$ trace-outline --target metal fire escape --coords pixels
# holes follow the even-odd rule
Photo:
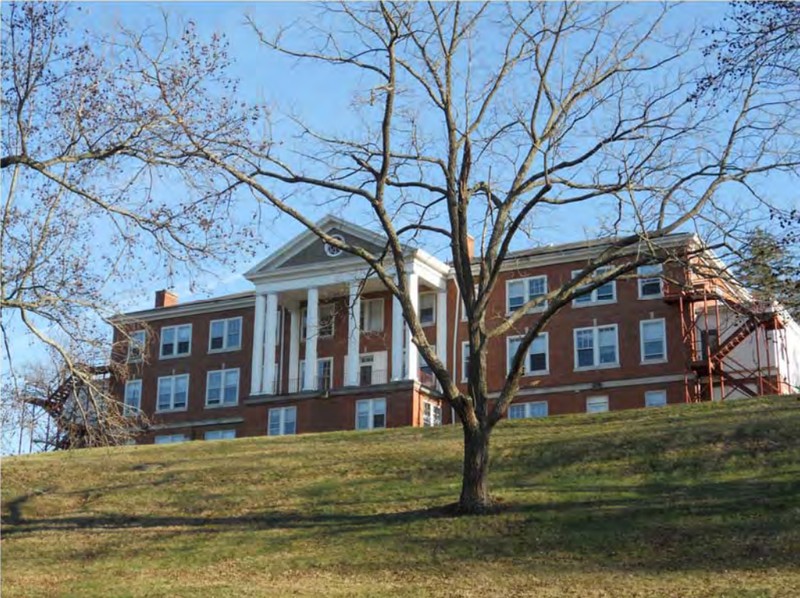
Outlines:
[[[686,402],[715,400],[715,389],[719,389],[718,399],[723,400],[736,393],[749,397],[780,393],[779,375],[771,362],[771,341],[768,332],[781,329],[783,324],[777,313],[762,304],[727,293],[710,281],[702,281],[667,295],[667,300],[678,304],[681,316],[681,331],[686,362],[684,391]],[[752,336],[754,341],[755,357],[752,363],[744,363],[733,355],[734,350]]]

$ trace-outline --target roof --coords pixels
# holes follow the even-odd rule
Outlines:
[[[153,320],[183,315],[188,315],[233,309],[240,307],[248,307],[254,303],[255,290],[242,292],[181,303],[167,307],[161,307],[116,314],[109,319],[113,324],[126,321]]]

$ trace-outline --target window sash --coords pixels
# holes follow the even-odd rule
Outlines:
[[[172,357],[189,355],[191,348],[191,336],[192,324],[179,325],[161,328],[160,343],[160,357]]]
[[[185,434],[169,434],[165,435],[159,435],[155,436],[154,441],[155,444],[166,444],[183,442],[188,441],[188,436]]]
[[[616,325],[588,328],[574,329],[575,368],[594,368],[604,366],[615,366],[619,364],[619,348],[618,331]]]
[[[658,407],[665,406],[667,402],[666,390],[657,390],[653,391],[645,391],[645,407]]]
[[[659,361],[666,358],[666,345],[665,324],[664,319],[660,320],[642,321],[640,326],[642,357],[642,361]]]
[[[236,405],[238,403],[239,387],[239,368],[233,368],[231,369],[209,371],[207,377],[206,402],[206,406]]]
[[[462,353],[461,366],[462,382],[466,382],[469,378],[470,356],[470,346],[468,341],[462,343]]]
[[[536,276],[512,280],[507,283],[507,313],[511,313],[521,308],[525,303],[537,297],[548,294],[547,277],[545,274]],[[529,311],[538,311],[544,309],[548,303],[546,301],[534,307]]]
[[[434,427],[442,425],[442,410],[441,406],[429,401],[423,401],[423,427]]]
[[[606,412],[609,410],[608,397],[589,397],[586,401],[586,413],[597,413]]]
[[[641,266],[637,269],[637,273],[640,278],[638,282],[639,290],[639,298],[661,297],[663,294],[662,278],[663,266],[660,264],[649,265]]]
[[[212,430],[204,432],[204,440],[208,441],[215,440],[236,439],[236,429],[222,429],[220,430]]]
[[[296,434],[296,406],[289,406],[287,407],[274,408],[269,410],[268,425],[268,436],[292,435]]]
[[[510,405],[508,418],[510,419],[544,418],[548,416],[548,405],[547,401],[534,401],[536,402],[517,403]]]
[[[384,328],[384,298],[375,298],[361,301],[360,324],[360,329],[364,332],[381,332]]]
[[[436,293],[422,293],[419,297],[419,317],[421,325],[425,326],[434,324],[436,320]]]
[[[363,430],[382,428],[386,428],[386,400],[382,398],[380,399],[365,399],[357,401],[356,408],[356,429]]]
[[[146,330],[139,330],[131,333],[129,337],[128,352],[127,360],[130,362],[138,361],[142,360],[145,348],[146,340]]]
[[[606,303],[611,303],[616,301],[616,280],[612,280],[594,289],[589,293],[576,297],[573,301],[574,304]],[[611,269],[610,267],[603,267],[598,269],[589,277],[600,277]],[[572,270],[572,277],[575,278],[582,270]],[[589,285],[580,285],[579,290]]]
[[[185,410],[188,403],[188,374],[182,374],[180,375],[166,376],[158,378],[157,391],[157,411],[172,411]]]
[[[124,399],[123,414],[127,416],[138,412],[141,408],[142,380],[130,380],[126,382]]]

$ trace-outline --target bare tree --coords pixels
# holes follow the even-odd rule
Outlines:
[[[293,115],[297,140],[211,138],[181,120],[177,100],[165,89],[164,102],[172,108],[192,149],[236,183],[246,185],[258,199],[296,220],[329,244],[361,258],[399,301],[416,346],[438,380],[444,398],[460,417],[464,435],[463,481],[458,510],[467,514],[492,508],[487,480],[490,434],[516,395],[528,347],[553,317],[576,297],[645,264],[670,258],[656,248],[658,240],[675,231],[710,226],[716,210],[730,210],[722,190],[737,184],[746,192],[750,176],[797,168],[796,140],[787,139],[785,116],[778,107],[761,102],[757,76],[751,73],[738,92],[716,103],[691,102],[701,73],[691,51],[699,49],[692,33],[669,34],[670,7],[593,4],[380,4],[324,5],[311,23],[274,33],[250,21],[265,50],[351,72],[363,86],[354,90],[354,105],[363,127],[343,134],[334,122],[322,131],[301,116]],[[553,218],[569,219],[576,209],[604,214],[609,243],[572,280],[529,301],[505,318],[487,312],[488,297],[495,291],[506,256],[525,231],[534,230]],[[467,319],[470,349],[469,381],[464,393],[425,335],[409,295],[404,244],[416,240],[447,246]],[[321,202],[366,210],[387,237],[382,254],[333,237],[315,226],[309,205],[297,201],[298,187]],[[490,400],[487,385],[487,342],[519,326],[532,308],[542,308],[529,323],[499,395]],[[473,260],[468,249],[470,230],[478,232],[479,255]]]
[[[33,350],[54,349],[56,362],[47,367],[61,374],[61,381],[79,380],[94,408],[82,410],[95,419],[114,399],[105,389],[96,386],[91,365],[106,363],[111,351],[105,318],[114,311],[127,286],[148,279],[148,274],[167,269],[173,274],[187,274],[229,254],[227,248],[248,236],[250,216],[232,211],[232,191],[191,154],[182,153],[175,140],[182,132],[161,100],[160,88],[168,84],[185,120],[202,115],[204,131],[237,138],[247,123],[247,115],[231,116],[229,96],[217,97],[211,90],[236,91],[223,74],[228,62],[223,38],[200,43],[190,22],[174,36],[165,16],[160,28],[138,32],[123,31],[101,37],[78,29],[70,18],[82,9],[63,4],[10,2],[3,5],[2,74],[2,205],[0,303],[7,380],[20,397],[30,385],[14,368],[20,358],[11,347],[12,339],[31,338]],[[151,59],[161,65],[158,81],[148,63]],[[147,47],[150,51],[144,61],[140,49]]]

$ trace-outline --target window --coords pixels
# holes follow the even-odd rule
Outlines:
[[[372,399],[358,400],[356,404],[356,429],[359,430],[382,428],[386,427],[386,400],[382,398],[380,399]]]
[[[291,435],[296,434],[296,406],[274,408],[269,410],[268,425],[268,436]]]
[[[327,390],[332,388],[333,359],[331,356],[326,358],[321,358],[317,360],[317,390]],[[305,360],[301,360],[299,369],[301,384],[301,386],[304,386],[305,376]]]
[[[548,416],[548,405],[547,401],[539,401],[537,402],[518,403],[510,405],[508,419],[540,418]]]
[[[361,319],[360,326],[362,332],[382,332],[384,329],[384,299],[383,298],[363,300],[361,304],[360,319]]]
[[[665,390],[657,390],[653,391],[645,391],[645,407],[661,407],[667,405],[667,396]]]
[[[590,292],[577,297],[573,301],[573,305],[576,306],[598,303],[612,303],[616,301],[616,282],[612,280],[596,288]],[[590,277],[597,278],[601,277],[611,269],[610,267],[598,268]],[[572,273],[573,278],[577,276],[581,271],[575,269]]]
[[[335,304],[323,304],[319,306],[318,319],[318,338],[334,337],[335,326]],[[307,308],[303,308],[302,313],[302,324],[301,337],[304,341],[308,336],[307,320]]]
[[[523,279],[519,279],[507,281],[506,287],[507,293],[507,314],[515,311],[531,300],[544,295],[547,293],[547,277],[543,275]],[[528,311],[539,311],[545,308],[547,304],[545,301]]]
[[[663,293],[661,275],[663,268],[661,264],[656,264],[652,265],[638,266],[637,273],[639,277],[638,281],[639,297],[641,299],[657,298],[662,297]]]
[[[204,440],[215,440],[236,439],[236,429],[223,429],[221,430],[209,430],[204,433]]]
[[[188,436],[185,434],[170,434],[166,435],[157,435],[154,440],[155,444],[163,444],[176,443],[183,442],[188,440]]]
[[[534,375],[547,373],[549,364],[548,355],[548,333],[542,333],[533,340],[528,349],[528,355],[525,361],[523,371],[523,375]],[[507,372],[510,371],[512,361],[518,351],[523,338],[522,336],[507,337]]]
[[[158,377],[157,412],[186,410],[187,406],[189,375],[187,374]]]
[[[598,396],[596,397],[588,397],[586,401],[586,413],[594,413],[607,412],[609,409],[608,396]]]
[[[359,384],[361,386],[367,386],[372,384],[373,375],[374,357],[373,355],[360,355]]]
[[[160,346],[160,358],[170,357],[185,356],[190,354],[191,346],[191,342],[192,324],[166,327],[161,329]]]
[[[206,407],[212,407],[234,405],[238,404],[239,394],[239,368],[222,370],[209,371],[207,375],[206,398]]]
[[[209,346],[209,352],[235,350],[241,348],[241,337],[242,317],[218,320],[214,320],[210,323]]]
[[[466,342],[462,342],[462,357],[461,364],[462,382],[467,382],[469,377],[470,357],[470,345],[469,341],[464,341]]]
[[[440,405],[430,401],[423,401],[423,427],[433,427],[442,425],[442,409]]]
[[[665,319],[653,319],[655,320],[640,321],[641,355],[642,362],[662,362],[666,360],[666,350]]]
[[[421,325],[425,326],[434,324],[436,320],[436,293],[422,293],[419,297],[419,317]]]
[[[617,324],[597,327],[574,329],[575,353],[575,369],[581,369],[619,366],[618,349]]]
[[[137,362],[142,360],[145,351],[146,343],[146,330],[139,330],[131,333],[129,338],[127,362]]]
[[[130,380],[126,382],[125,388],[123,414],[126,416],[134,415],[140,411],[141,405],[142,380]]]

